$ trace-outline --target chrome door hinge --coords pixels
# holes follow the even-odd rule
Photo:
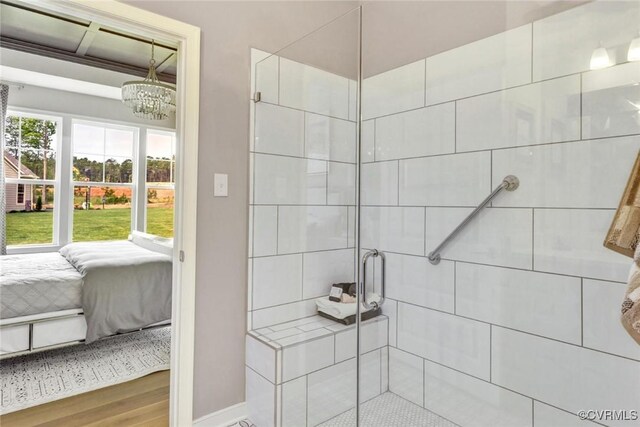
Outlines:
[[[254,102],[256,102],[256,103],[261,101],[261,92],[257,91],[256,93],[255,91],[254,98]]]
[[[184,262],[185,255],[183,250],[180,250],[179,253],[179,260],[180,262]]]

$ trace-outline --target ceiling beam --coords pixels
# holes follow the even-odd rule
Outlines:
[[[79,56],[72,52],[64,50],[15,39],[4,36],[0,38],[0,47],[6,48],[23,52],[90,66],[141,77],[146,77],[148,72],[148,68],[135,66],[110,60],[89,56]],[[160,72],[157,75],[159,80],[168,83],[175,84],[176,80],[176,76]]]
[[[76,50],[76,55],[85,56],[101,26],[95,22],[91,22],[84,35],[81,41]]]
[[[175,65],[177,61],[177,57],[176,52],[172,53],[168,56],[156,67],[156,71],[157,73],[161,73],[168,67],[172,65]]]

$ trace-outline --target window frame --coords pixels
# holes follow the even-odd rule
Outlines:
[[[177,135],[175,131],[169,131],[165,129],[154,127],[148,127],[145,132],[144,137],[144,141],[140,141],[144,146],[144,156],[143,167],[142,176],[144,177],[142,194],[144,195],[143,199],[144,203],[144,216],[142,217],[142,227],[138,231],[147,232],[148,218],[147,194],[150,189],[173,190],[174,194],[174,215],[175,213],[175,176],[174,172],[177,147]],[[170,182],[166,183],[159,183],[147,182],[148,159],[147,152],[147,145],[149,133],[165,134],[172,137],[172,157],[174,158],[169,160],[170,164]]]
[[[137,179],[138,174],[139,162],[140,130],[141,126],[137,126],[111,122],[111,121],[73,117],[71,119],[71,136],[70,143],[69,170],[73,172],[74,164],[75,125],[81,125],[99,127],[104,128],[105,134],[103,137],[103,174],[102,181],[74,181],[71,173],[70,186],[70,203],[68,215],[69,217],[69,230],[68,241],[73,242],[74,221],[75,217],[74,198],[74,191],[76,187],[108,187],[106,186],[131,188],[130,234],[133,230],[137,230],[136,224],[137,212],[137,199],[139,196],[139,183]],[[133,131],[132,162],[132,171],[131,182],[123,183],[108,183],[104,181],[105,178],[106,150],[104,146],[106,143],[106,129]]]
[[[20,253],[26,253],[57,250],[60,246],[60,222],[62,206],[59,202],[58,196],[61,190],[61,149],[63,141],[63,119],[62,115],[52,112],[36,111],[29,109],[7,107],[6,118],[11,117],[30,118],[55,122],[56,124],[55,144],[55,162],[56,166],[54,179],[43,179],[11,178],[5,177],[5,185],[10,184],[19,184],[35,186],[49,186],[53,187],[56,198],[53,211],[51,243],[40,243],[11,245],[7,245],[7,254]],[[22,137],[20,137],[20,144],[22,141]]]
[[[16,205],[23,205],[25,204],[24,200],[25,192],[25,186],[26,184],[21,183],[17,183],[16,194]],[[22,201],[20,201],[20,196],[22,196]],[[22,190],[21,192],[21,188],[22,186]]]

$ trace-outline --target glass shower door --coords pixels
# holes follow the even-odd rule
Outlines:
[[[334,425],[356,426],[357,378],[357,329],[354,323],[357,304],[347,300],[356,290],[358,261],[356,247],[358,98],[360,9],[355,9],[275,53],[253,51],[252,75],[254,83],[251,105],[252,136],[250,150],[250,221],[247,356],[246,370],[249,417],[257,426],[303,426]],[[333,284],[340,284],[344,294],[344,303],[328,300]],[[376,359],[377,387],[380,388],[381,361]]]

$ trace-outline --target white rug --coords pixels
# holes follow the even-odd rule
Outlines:
[[[0,361],[0,415],[37,405],[135,379],[157,371],[169,369],[171,332],[170,327],[166,327],[106,338],[88,345],[82,344],[7,359]]]

